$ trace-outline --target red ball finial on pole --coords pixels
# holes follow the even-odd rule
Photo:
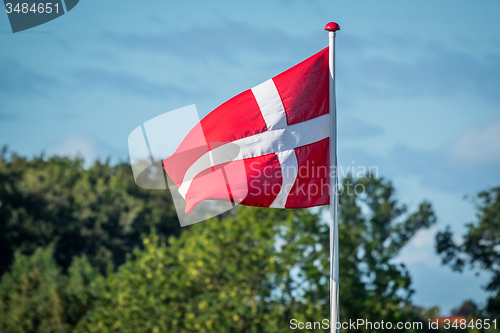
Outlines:
[[[337,23],[333,22],[329,22],[327,25],[326,23],[325,30],[332,31],[336,31],[340,30],[340,26]]]

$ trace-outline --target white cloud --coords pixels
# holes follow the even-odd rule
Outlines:
[[[436,227],[431,227],[430,229],[422,230],[418,232],[402,250],[399,255],[395,258],[394,262],[408,264],[412,264],[421,263],[428,267],[432,267],[436,268],[441,266],[440,260],[435,251],[435,241]]]
[[[78,156],[84,158],[86,167],[91,166],[97,159],[104,159],[111,156],[115,157],[118,156],[116,150],[99,141],[94,138],[85,135],[77,134],[71,134],[56,142],[45,150],[48,156],[56,155],[61,156],[76,157]]]
[[[492,123],[483,128],[469,128],[462,133],[453,143],[451,147],[451,156],[455,161],[469,165],[490,164],[500,164],[500,121]]]
[[[487,294],[482,287],[490,278],[489,274],[482,274],[480,277],[476,276],[474,271],[465,270],[462,274],[452,271],[450,267],[441,265],[441,260],[435,252],[435,236],[437,229],[443,229],[437,225],[429,229],[419,231],[402,250],[398,256],[392,261],[395,263],[404,263],[409,271],[412,279],[412,287],[417,291],[412,299],[414,303],[420,306],[428,307],[439,305],[442,315],[448,315],[452,309],[458,306],[466,299],[472,299],[480,304],[486,299]],[[459,294],[456,290],[460,290]]]

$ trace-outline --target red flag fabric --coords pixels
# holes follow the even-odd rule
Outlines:
[[[311,57],[271,79],[230,99],[207,115],[189,132],[173,155],[163,161],[163,167],[186,201],[186,213],[190,212],[202,200],[229,200],[243,205],[279,208],[302,208],[329,204],[329,187],[330,183],[329,152],[328,47]]]

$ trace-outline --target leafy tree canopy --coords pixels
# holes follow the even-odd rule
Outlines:
[[[169,194],[165,191],[144,190],[136,186],[129,166],[97,162],[85,170],[83,160],[60,157],[26,159],[15,155],[7,157],[5,151],[0,156],[0,243],[2,254],[0,258],[0,330],[8,332],[213,332],[290,332],[290,319],[306,322],[320,321],[329,316],[329,227],[325,220],[326,210],[322,208],[295,210],[240,207],[221,216],[187,228],[181,233]],[[436,223],[430,203],[422,202],[413,213],[397,201],[394,188],[388,180],[370,178],[354,180],[348,177],[344,182],[339,216],[341,308],[341,319],[363,319],[371,321],[426,321],[429,314],[411,304],[411,279],[404,265],[394,263],[394,258],[417,232]]]
[[[12,333],[63,333],[70,332],[72,328],[88,310],[94,300],[91,284],[97,282],[102,277],[98,271],[90,265],[85,256],[74,258],[67,275],[63,275],[60,268],[56,263],[53,256],[54,243],[45,248],[37,248],[31,256],[21,254],[18,250],[15,254],[15,259],[10,271],[3,275],[0,282],[0,331]]]
[[[111,274],[96,287],[99,292],[92,310],[79,322],[76,332],[112,332],[289,332],[291,318],[306,322],[318,321],[328,317],[329,307],[328,277],[329,265],[329,227],[322,220],[323,210],[283,210],[240,207],[222,220],[215,218],[193,226],[178,239],[168,238],[168,245],[153,234],[144,239],[145,248],[135,250],[133,255],[116,272]],[[343,185],[351,191],[344,191],[341,198],[340,233],[341,318],[361,318],[373,321],[398,321],[423,320],[421,310],[411,304],[410,277],[403,265],[393,264],[392,260],[417,231],[430,226],[436,221],[429,203],[423,202],[415,212],[410,213],[395,200],[393,186],[385,180],[363,179],[358,181],[348,180]],[[354,194],[353,187],[361,183],[367,191],[360,195]]]
[[[55,240],[55,255],[57,262],[65,269],[69,266],[73,257],[83,254],[87,255],[92,265],[99,267],[104,271],[109,260],[118,265],[124,262],[126,254],[136,246],[142,245],[140,235],[149,233],[152,227],[166,235],[179,235],[180,228],[169,193],[161,190],[144,190],[135,185],[130,166],[126,164],[110,165],[108,161],[97,163],[85,170],[82,158],[52,157],[47,159],[42,156],[29,159],[12,154],[7,156],[5,147],[0,155],[0,255],[0,274],[4,272],[12,261],[14,252],[19,249],[25,253],[32,253],[38,246],[46,246]]]
[[[477,211],[477,223],[471,223],[466,225],[467,231],[461,244],[457,244],[453,238],[453,234],[449,227],[444,231],[438,233],[436,237],[436,248],[438,253],[442,256],[443,264],[450,265],[455,271],[462,271],[467,264],[470,268],[479,268],[490,273],[492,276],[486,289],[491,292],[486,311],[490,314],[500,318],[500,203],[500,187],[495,187],[488,190],[480,192],[474,199]]]

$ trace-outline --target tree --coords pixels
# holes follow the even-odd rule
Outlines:
[[[303,322],[313,322],[328,318],[329,303],[328,282],[329,260],[329,225],[322,220],[323,210],[285,210],[239,207],[221,220],[214,218],[191,227],[177,239],[170,237],[168,243],[153,234],[144,239],[144,249],[137,249],[118,270],[95,284],[96,300],[93,307],[77,326],[76,332],[171,332],[289,332],[291,318]],[[411,280],[405,267],[390,262],[417,231],[435,224],[435,218],[429,203],[423,202],[415,213],[408,214],[406,207],[395,201],[392,184],[382,179],[346,179],[341,197],[340,233],[341,307],[341,319],[360,318],[372,321],[393,321],[421,320],[421,310],[411,304]],[[353,190],[358,183],[366,189],[358,195]]]
[[[69,333],[72,328],[88,310],[93,301],[91,283],[98,280],[100,274],[90,266],[85,257],[79,257],[75,259],[70,267],[68,276],[62,274],[61,269],[56,263],[53,257],[54,243],[45,248],[37,248],[31,256],[23,255],[18,251],[15,255],[15,260],[9,272],[3,275],[0,284],[0,328],[1,332],[18,333],[30,333],[34,332],[45,333]]]
[[[12,270],[3,276],[0,286],[0,326],[4,332],[67,332],[68,328],[64,319],[64,306],[60,297],[61,289],[61,273],[52,257],[52,249],[46,250],[39,249],[30,257],[24,256],[17,252]]]
[[[476,224],[470,223],[466,225],[467,231],[463,238],[463,243],[457,244],[453,239],[453,234],[448,226],[445,231],[438,233],[436,237],[436,247],[437,251],[442,257],[443,264],[451,266],[453,270],[461,272],[466,265],[473,269],[478,267],[492,274],[489,284],[486,286],[486,290],[491,292],[486,308],[487,312],[490,316],[500,317],[500,208],[500,187],[495,187],[488,190],[480,192],[475,198],[474,202],[477,210],[477,218],[478,220]]]
[[[124,262],[126,253],[130,252],[135,246],[141,246],[141,235],[148,234],[153,227],[164,235],[179,235],[180,228],[170,196],[167,191],[141,189],[135,184],[130,166],[124,163],[112,166],[108,162],[97,162],[86,170],[82,158],[52,157],[47,159],[42,156],[29,159],[12,154],[7,158],[5,148],[0,155],[0,249],[0,274],[4,272],[12,261],[14,252],[18,250],[30,255],[39,246],[43,247],[56,240],[54,252],[58,264],[66,270],[69,266],[73,257],[85,254],[92,264],[104,271],[109,261],[117,265]]]
[[[411,287],[411,277],[403,264],[393,264],[392,260],[417,232],[434,224],[436,219],[430,203],[425,201],[420,204],[416,212],[408,213],[407,207],[398,203],[395,197],[395,190],[391,183],[383,179],[363,178],[356,181],[348,177],[343,184],[343,190],[340,197],[339,235],[340,243],[340,283],[342,290],[340,294],[341,309],[341,318],[362,318],[372,322],[383,320],[393,322],[410,319],[419,320],[421,310],[414,307],[410,302],[413,291]],[[320,291],[315,297],[311,297],[309,302],[314,302],[328,294],[328,286],[317,279],[326,274],[328,263],[326,258],[329,238],[322,231],[321,252],[302,259],[305,263],[310,262],[317,256],[323,256],[323,268],[308,276],[314,277],[313,284],[321,286]]]
[[[454,316],[462,316],[468,319],[481,317],[480,310],[477,305],[473,300],[465,300],[459,307],[452,309],[451,314]]]

